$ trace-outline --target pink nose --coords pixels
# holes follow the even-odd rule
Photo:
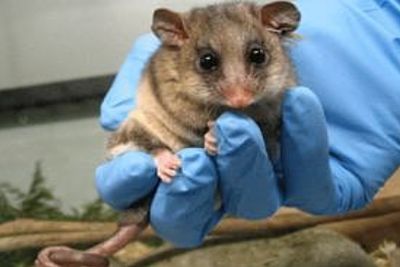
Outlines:
[[[243,89],[239,88],[241,89],[225,90],[224,89],[223,94],[226,100],[228,106],[235,108],[244,108],[250,105],[254,100],[254,94],[249,90]]]
[[[228,105],[234,108],[244,108],[250,105],[252,102],[253,101],[252,98],[246,97],[234,97],[230,99],[227,99]]]

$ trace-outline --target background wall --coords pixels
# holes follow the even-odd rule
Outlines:
[[[219,1],[189,0],[149,0],[145,1],[131,0],[0,0],[0,92],[6,93],[5,89],[48,83],[115,73],[123,61],[135,38],[140,34],[149,31],[153,9],[159,7],[167,7],[178,10],[185,10],[192,6]],[[42,162],[43,172],[48,184],[62,201],[65,208],[76,207],[97,197],[93,182],[95,169],[104,159],[104,147],[106,135],[98,125],[99,104],[100,98],[93,101],[50,106],[42,106],[25,110],[0,111],[0,182],[8,182],[26,191],[31,180],[36,160]],[[21,96],[29,99],[29,93]]]
[[[96,117],[84,117],[71,119],[66,119],[63,113],[79,112],[81,105],[68,105],[70,106],[46,108],[35,110],[29,110],[28,114],[20,116],[21,122],[10,127],[0,128],[0,147],[1,151],[0,164],[0,182],[6,182],[21,189],[26,192],[32,180],[32,176],[36,162],[41,162],[42,172],[45,178],[46,185],[53,191],[54,195],[62,201],[63,208],[68,211],[70,207],[78,207],[97,198],[94,181],[95,168],[104,161],[104,156],[106,135],[98,125]],[[30,116],[37,116],[50,117],[52,113],[58,114],[45,122],[29,123]],[[0,115],[0,126],[2,119],[2,115]]]
[[[115,72],[123,60],[135,37],[141,33],[149,32],[152,12],[157,7],[167,7],[183,11],[195,5],[202,5],[206,3],[223,2],[219,0],[149,0],[145,1],[131,0],[0,0],[0,89],[78,78],[87,77]]]

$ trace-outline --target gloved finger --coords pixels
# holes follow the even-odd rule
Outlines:
[[[152,201],[150,213],[150,223],[159,236],[178,247],[195,247],[201,245],[205,236],[209,233],[218,222],[222,216],[221,212],[215,208],[215,197],[217,185],[217,175],[214,164],[203,149],[199,148],[187,148],[178,153],[182,163],[181,168],[170,184],[162,183],[159,185]]]
[[[129,54],[117,75],[101,106],[101,111],[100,122],[103,128],[110,130],[115,130],[126,117],[129,112],[135,105],[135,93],[147,62],[159,47],[160,41],[152,34],[146,34],[139,37],[135,42]]]
[[[137,151],[130,151],[119,156],[110,161],[105,163],[97,168],[96,173],[96,182],[97,190],[104,201],[117,210],[123,210],[131,206],[131,204],[152,192],[157,186],[159,179],[156,174],[156,169],[154,161],[151,155]]]
[[[335,182],[332,177],[329,162],[329,146],[325,119],[321,104],[315,94],[307,88],[302,87],[298,87],[287,91],[284,99],[283,108],[283,121],[281,141],[282,151],[282,164],[284,176],[283,182],[285,195],[285,205],[299,208],[305,211],[317,214],[336,213],[339,206]]]
[[[281,195],[279,190],[277,178],[267,152],[261,131],[255,122],[247,116],[238,113],[226,112],[219,117],[215,124],[215,131],[217,139],[218,149],[218,153],[215,158],[220,179],[220,185],[224,211],[235,216],[247,219],[260,219],[270,216],[280,207],[281,201]]]

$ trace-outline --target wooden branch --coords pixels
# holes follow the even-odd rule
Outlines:
[[[347,215],[330,217],[318,217],[299,212],[281,213],[269,219],[253,222],[237,219],[225,219],[212,233],[213,237],[229,238],[233,237],[238,238],[277,236],[298,230],[320,225],[324,225],[349,236],[362,243],[375,244],[380,237],[390,236],[394,236],[392,226],[399,226],[400,219],[397,213],[400,212],[400,196],[395,197],[378,199],[365,209],[361,211],[351,213]],[[24,219],[6,223],[0,225],[0,252],[12,251],[17,249],[42,247],[61,244],[66,245],[96,243],[101,241],[110,236],[115,231],[117,227],[115,223],[58,222],[29,220]],[[156,236],[150,228],[142,234],[141,239],[146,239]],[[374,237],[369,239],[363,239],[365,231],[370,231],[374,233]],[[389,230],[383,231],[383,226]]]
[[[345,215],[333,216],[314,216],[297,211],[282,214],[278,214],[272,218],[255,222],[237,219],[231,219],[223,221],[211,234],[215,236],[234,235],[238,234],[245,235],[260,234],[265,236],[268,235],[277,235],[295,231],[323,224],[338,222],[362,218],[371,218],[400,211],[400,196],[395,196],[397,197],[381,198],[376,200],[363,210],[349,213]]]
[[[102,231],[107,230],[112,232],[116,230],[116,224],[114,223],[83,222],[73,222],[51,221],[42,221],[30,219],[19,219],[14,221],[8,222],[0,225],[0,237],[7,237],[7,236],[42,233],[78,232],[87,231]]]
[[[33,234],[14,236],[4,237],[0,239],[0,252],[6,252],[20,249],[41,247],[44,246],[51,246],[63,244],[86,244],[98,242],[105,239],[110,235],[109,231],[100,231],[95,233],[89,232],[79,232],[63,233],[37,234]]]
[[[317,227],[329,229],[340,233],[352,239],[359,244],[368,252],[376,251],[384,240],[394,242],[400,245],[400,211],[382,215],[378,215],[374,217],[358,218],[354,218],[346,220],[329,223],[320,223]],[[270,232],[266,231],[261,228],[261,233],[256,231],[256,229],[247,229],[244,227],[240,229],[235,229],[239,235],[224,235],[208,238],[201,248],[241,241],[250,240],[257,238],[263,238],[273,236],[281,236],[283,233],[279,227]],[[130,263],[128,267],[142,267],[150,265],[175,256],[190,252],[192,250],[179,249],[169,245],[166,245]],[[292,227],[293,232],[296,227]],[[333,217],[328,220],[334,220]]]
[[[339,222],[324,224],[317,226],[330,229],[349,237],[361,245],[367,252],[371,252],[377,249],[381,245],[383,241],[391,241],[400,244],[400,211],[371,218],[362,218]]]
[[[37,248],[58,245],[70,245],[87,244],[100,242],[111,236],[117,229],[117,223],[101,223],[79,222],[65,222],[39,221],[28,219],[21,219],[0,225],[0,252],[6,252],[19,249],[32,248]],[[142,241],[156,236],[151,229],[147,229],[141,236]]]

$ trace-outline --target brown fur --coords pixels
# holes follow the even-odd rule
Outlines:
[[[137,95],[137,107],[129,116],[112,139],[110,146],[111,151],[115,146],[128,143],[132,144],[132,148],[145,150],[149,152],[159,148],[167,148],[175,152],[185,147],[192,146],[203,146],[203,137],[207,130],[207,121],[214,120],[222,111],[231,109],[226,104],[220,88],[238,84],[249,84],[250,89],[258,101],[242,111],[254,118],[262,128],[263,132],[270,142],[277,140],[280,117],[280,104],[284,90],[296,84],[292,68],[285,51],[285,41],[286,37],[267,30],[260,17],[260,8],[254,4],[246,3],[226,3],[196,9],[181,15],[185,32],[188,37],[178,46],[163,45],[152,58],[146,70]],[[246,50],[252,41],[262,43],[266,50],[269,61],[266,67],[260,70],[252,67],[246,60],[245,56]],[[211,48],[221,57],[221,67],[213,73],[202,74],[196,65],[200,50]]]

